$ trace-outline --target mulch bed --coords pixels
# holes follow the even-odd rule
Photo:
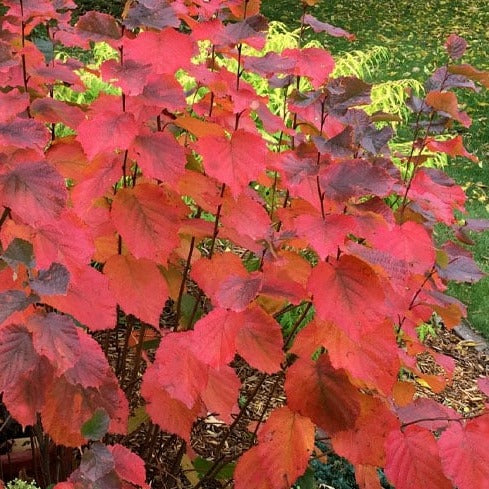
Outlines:
[[[478,388],[477,381],[480,377],[489,376],[489,348],[481,349],[477,342],[463,339],[454,332],[442,328],[437,336],[431,338],[425,342],[438,353],[442,353],[454,359],[456,366],[453,375],[453,379],[441,393],[437,394],[418,384],[417,388],[419,395],[432,398],[443,404],[452,408],[465,417],[471,417],[480,414],[484,409],[488,399]],[[424,373],[433,374],[441,373],[438,367],[430,356],[424,354],[418,361],[418,365]]]

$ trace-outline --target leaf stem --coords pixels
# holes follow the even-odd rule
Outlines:
[[[0,218],[0,230],[6,220],[10,217],[10,208],[8,207],[4,207],[4,210]]]
[[[26,61],[26,57],[24,51],[21,56],[22,69],[22,73],[24,89],[25,93],[28,95],[28,82],[29,78],[27,74]],[[24,9],[23,0],[20,0],[21,20],[21,43],[23,51],[25,47],[25,37],[26,39],[25,30],[26,24],[24,20]],[[26,110],[29,118],[32,118],[30,107],[30,96],[29,99],[29,104]]]
[[[290,332],[284,341],[283,351],[287,351],[288,349],[288,345],[291,340],[303,321],[306,317],[308,313],[312,306],[312,302],[309,302],[304,310],[300,316],[296,321]]]
[[[186,282],[191,265],[191,261],[195,247],[196,238],[193,236],[190,243],[190,247],[187,259],[185,265],[180,285],[178,297],[176,307],[176,323],[178,324],[181,314],[181,310],[182,300]],[[201,212],[201,208],[199,207],[196,214],[195,218],[200,218]]]
[[[128,388],[126,392],[127,397],[130,399],[133,391],[136,384],[136,380],[138,376],[141,363],[141,359],[145,333],[147,327],[146,323],[142,322],[140,327],[139,334],[138,342],[136,348],[134,363],[132,370]]]

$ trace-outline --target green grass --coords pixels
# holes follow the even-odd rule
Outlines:
[[[443,46],[446,37],[453,32],[465,37],[470,46],[463,60],[481,69],[489,70],[489,57],[487,49],[489,42],[489,3],[481,0],[432,0],[428,2],[424,0],[358,0],[351,2],[344,0],[321,0],[310,12],[319,19],[349,30],[358,37],[353,43],[323,35],[307,34],[306,40],[319,39],[334,55],[353,50],[365,51],[376,46],[387,48],[391,55],[369,74],[369,80],[376,82],[409,78],[424,81],[434,69],[447,61]],[[473,120],[472,126],[464,135],[467,149],[479,157],[480,165],[461,158],[451,159],[445,169],[465,190],[468,196],[467,209],[469,218],[489,218],[489,90],[479,93],[466,93],[460,97]],[[489,277],[475,284],[450,284],[449,292],[468,305],[468,321],[489,339]],[[302,11],[301,1],[297,0],[262,0],[262,11],[269,19],[283,21],[291,28],[298,28]],[[475,258],[481,269],[489,274],[489,231],[472,236],[475,243],[473,247]]]

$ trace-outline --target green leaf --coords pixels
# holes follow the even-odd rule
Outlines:
[[[82,429],[82,435],[86,438],[90,440],[100,440],[107,432],[109,427],[110,419],[108,413],[102,408],[98,408],[90,419],[83,424]]]
[[[210,469],[213,465],[213,462],[200,457],[197,457],[193,462],[193,464],[200,477],[203,477]],[[231,479],[233,476],[236,463],[229,463],[222,467],[214,478],[221,480]]]
[[[44,56],[46,63],[50,63],[54,58],[54,46],[53,42],[49,39],[36,37],[32,39],[33,42],[41,52]]]
[[[309,467],[308,467],[305,473],[298,479],[297,480],[295,486],[301,489],[317,489],[318,485],[314,475],[314,471]]]
[[[139,407],[134,410],[134,415],[129,418],[128,423],[128,434],[132,433],[144,423],[149,420],[149,416],[143,405]]]
[[[189,294],[185,294],[182,296],[181,307],[181,319],[184,325],[189,329],[194,325],[196,321],[202,317],[203,313],[202,309],[199,307],[195,313],[193,313],[195,307],[196,301],[195,297]],[[193,314],[193,322],[191,326],[189,323],[192,318]]]

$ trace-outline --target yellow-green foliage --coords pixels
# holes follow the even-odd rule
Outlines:
[[[364,108],[367,113],[372,114],[375,112],[382,111],[399,116],[403,121],[407,121],[409,110],[405,104],[409,91],[417,95],[422,94],[424,90],[422,84],[418,81],[414,79],[403,79],[399,80],[392,80],[372,85],[371,96],[372,103],[368,106]]]
[[[371,78],[374,74],[376,69],[383,63],[387,62],[390,56],[389,50],[387,48],[380,46],[375,46],[365,51],[357,50],[343,53],[335,59],[336,64],[334,69],[333,76],[337,77],[342,76],[354,76],[358,78],[365,79]]]
[[[9,489],[39,489],[39,488],[36,483],[27,482],[21,479],[16,478],[10,481],[6,484],[6,488]]]
[[[410,154],[412,146],[412,141],[401,142],[397,141],[392,141],[388,144],[391,150],[391,157],[393,161],[398,167],[402,169],[404,165],[401,162],[401,156],[407,156]],[[442,153],[434,153],[425,148],[424,148],[420,155],[419,150],[415,151],[414,155],[426,156],[427,159],[422,166],[442,168],[448,164],[448,158],[446,154]]]
[[[84,92],[77,92],[68,87],[61,85],[56,86],[54,94],[55,98],[65,101],[73,102],[79,104],[89,104],[98,97],[101,92],[116,95],[120,95],[120,89],[112,85],[101,80],[101,78],[86,70],[79,70],[78,73],[86,89]],[[106,43],[95,43],[90,53],[92,63],[87,65],[87,69],[97,69],[105,61],[109,59],[118,59],[118,52]],[[58,59],[67,59],[72,55],[66,51],[58,51],[55,56]]]

